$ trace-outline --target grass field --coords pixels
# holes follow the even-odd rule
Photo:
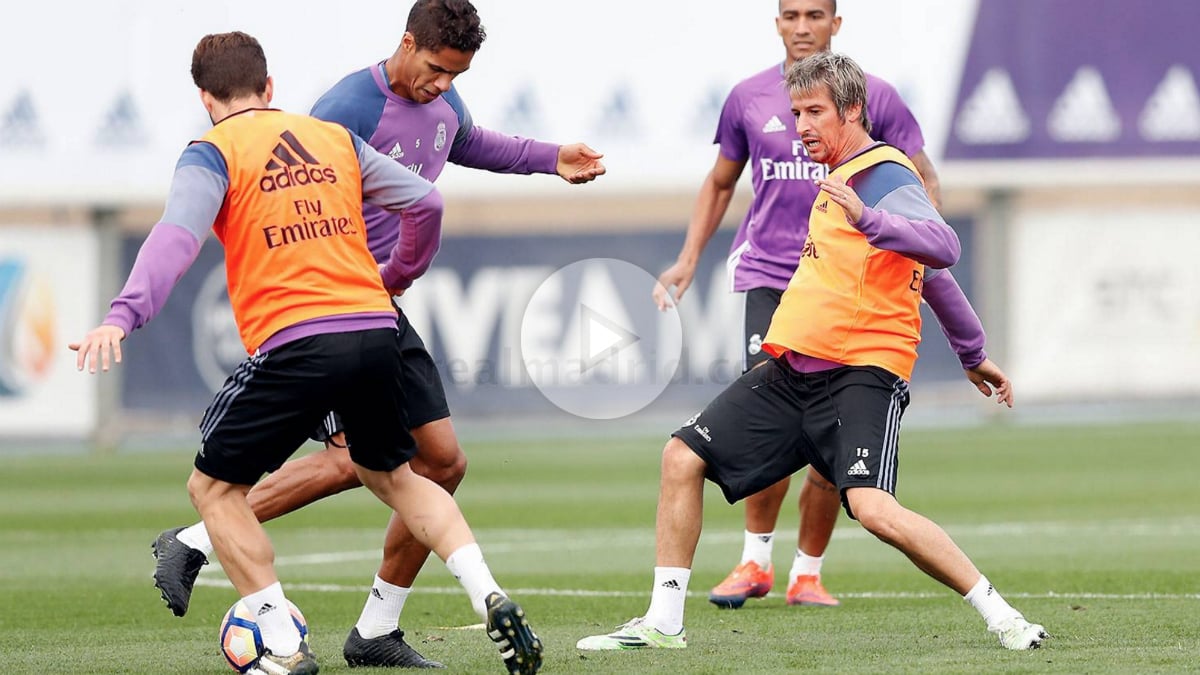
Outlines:
[[[547,647],[544,672],[558,673],[992,672],[1174,672],[1200,669],[1200,474],[1195,461],[1200,425],[1150,424],[1069,428],[1009,427],[905,432],[899,485],[902,502],[942,523],[1000,590],[1029,618],[1045,624],[1054,638],[1038,652],[1012,653],[1000,648],[971,608],[847,520],[840,525],[825,565],[825,584],[844,601],[840,609],[788,608],[780,589],[738,611],[717,611],[704,596],[737,560],[741,544],[741,507],[730,507],[710,489],[687,613],[690,648],[683,651],[581,654],[573,647],[579,636],[606,631],[646,609],[653,562],[653,524],[662,437],[467,443],[472,465],[458,496],[498,579],[524,606]],[[183,489],[192,456],[179,452],[39,457],[35,452],[0,457],[0,673],[226,673],[215,638],[220,616],[237,597],[215,564],[206,567],[186,618],[171,617],[151,585],[150,543],[160,530],[195,518]],[[356,618],[377,564],[386,511],[361,489],[325,501],[269,524],[285,589],[307,615],[323,672],[344,672],[340,645]],[[482,630],[453,579],[436,559],[427,565],[401,622],[420,651],[462,673],[501,672],[500,660]],[[781,521],[775,562],[781,578],[789,565],[796,514],[790,505]]]

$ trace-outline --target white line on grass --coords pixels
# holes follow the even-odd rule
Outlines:
[[[1186,518],[1171,520],[1122,520],[1083,522],[1019,522],[953,526],[945,528],[956,536],[1019,537],[1034,535],[1095,536],[1113,535],[1162,537],[1200,534],[1200,519]],[[548,529],[505,529],[489,532],[498,540],[490,541],[484,536],[484,548],[489,553],[607,549],[616,545],[633,546],[653,543],[654,533],[650,529],[594,530],[581,537],[579,531]],[[1049,591],[1042,593],[1006,593],[1009,598],[1047,599],[1060,598],[1124,600],[1200,600],[1200,594],[1135,593],[1117,594],[1087,592],[1069,593]],[[277,557],[276,566],[332,564],[357,561],[378,561],[382,557],[379,549],[318,553]],[[516,595],[574,597],[638,598],[647,596],[645,591],[528,588],[511,590]],[[865,599],[929,599],[947,597],[945,592],[840,592],[839,597]],[[288,589],[319,592],[366,592],[369,587],[356,585],[288,583]],[[232,587],[226,579],[216,577],[221,574],[219,565],[213,564],[196,581],[196,585],[227,588]],[[744,535],[734,532],[717,532],[704,535],[705,543],[731,543],[741,541]],[[870,537],[863,529],[843,528],[834,532],[835,539],[864,539]],[[417,593],[458,594],[464,592],[458,587],[416,587]],[[696,598],[707,597],[706,592],[692,591],[687,596]]]
[[[1200,518],[1183,518],[1171,520],[1120,520],[1085,522],[1062,521],[991,523],[974,525],[946,526],[946,530],[956,537],[1021,537],[1041,535],[1054,535],[1075,537],[1119,535],[1124,537],[1137,536],[1163,537],[1200,536]],[[531,529],[480,530],[483,548],[490,555],[517,552],[550,552],[610,549],[615,546],[653,545],[654,533],[650,528],[583,531],[574,530]],[[347,562],[381,560],[381,549],[375,549],[279,556],[276,560],[277,566],[333,564]],[[739,532],[721,532],[704,533],[701,543],[720,544],[741,542],[744,535]],[[833,538],[837,540],[853,540],[868,539],[872,537],[862,528],[843,527],[834,531]]]
[[[1006,593],[1005,597],[1028,599],[1057,599],[1152,600],[1200,600],[1200,594],[1139,593],[1121,594],[1084,592],[1070,593],[1049,591],[1042,593]],[[585,589],[517,588],[508,590],[514,596],[535,596],[601,598],[628,598],[649,597],[645,591],[593,590]],[[932,599],[949,597],[950,592],[838,592],[839,598],[866,599]],[[314,592],[349,592],[366,593],[370,586],[333,584],[289,583],[287,589]],[[419,594],[458,595],[464,592],[461,587],[432,587],[416,586],[413,591]],[[233,588],[226,579],[211,579],[197,578],[196,586]],[[707,592],[689,591],[688,598],[707,598]],[[778,593],[769,597],[779,597]]]

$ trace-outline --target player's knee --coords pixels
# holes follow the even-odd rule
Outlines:
[[[662,475],[665,480],[676,479],[686,479],[698,474],[703,475],[706,463],[687,444],[677,438],[672,437],[663,448],[662,459]]]
[[[456,441],[451,444],[443,444],[434,451],[426,452],[423,448],[419,450],[419,454],[410,462],[414,471],[439,485],[452,495],[464,477],[467,469],[468,461],[464,451]]]
[[[327,477],[329,484],[339,492],[361,486],[362,482],[356,470],[355,465],[350,456],[348,449],[334,446],[330,446],[315,455],[320,457],[323,465],[322,474]]]
[[[199,511],[206,505],[214,502],[229,493],[241,489],[231,484],[217,480],[197,470],[193,470],[187,482],[187,490],[193,506]]]
[[[885,500],[875,499],[862,499],[856,500],[851,497],[850,504],[855,517],[864,528],[881,541],[894,545],[900,540],[900,534],[897,528],[896,510]]]
[[[194,508],[200,510],[203,503],[207,500],[208,490],[212,483],[211,479],[197,471],[193,471],[189,477],[186,486],[189,497]]]

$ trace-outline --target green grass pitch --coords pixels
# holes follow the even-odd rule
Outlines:
[[[545,673],[1024,672],[1195,672],[1200,660],[1200,483],[1196,461],[1200,424],[1154,424],[1075,427],[1004,427],[904,432],[898,493],[903,503],[941,523],[1016,607],[1053,634],[1043,650],[1020,653],[1003,651],[970,607],[844,517],[825,561],[825,585],[843,600],[841,608],[788,608],[781,597],[796,525],[794,485],[781,521],[775,555],[777,586],[770,596],[736,611],[716,610],[704,598],[736,561],[741,548],[741,507],[729,507],[710,486],[687,612],[688,650],[579,654],[574,642],[645,612],[650,587],[659,453],[664,437],[465,442],[472,466],[458,496],[498,580],[522,603],[546,645]],[[170,616],[151,584],[150,543],[160,530],[194,520],[184,485],[192,457],[187,451],[41,456],[31,446],[28,453],[0,455],[0,673],[227,673],[216,642],[219,620],[236,595],[215,564],[205,568],[186,618]],[[345,672],[340,646],[358,614],[375,569],[388,512],[361,489],[323,501],[269,525],[285,590],[306,614],[323,672]],[[420,651],[462,673],[502,672],[500,660],[451,576],[436,559],[427,564],[401,624]]]

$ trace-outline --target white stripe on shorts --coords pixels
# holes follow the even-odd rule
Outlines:
[[[201,423],[202,443],[207,440],[212,431],[225,415],[238,395],[242,393],[260,365],[267,355],[257,353],[241,363],[214,398],[213,402],[209,407]]]
[[[894,495],[896,483],[898,448],[898,440],[903,409],[903,401],[907,394],[907,382],[898,378],[894,386],[887,413],[878,480],[876,486]]]

